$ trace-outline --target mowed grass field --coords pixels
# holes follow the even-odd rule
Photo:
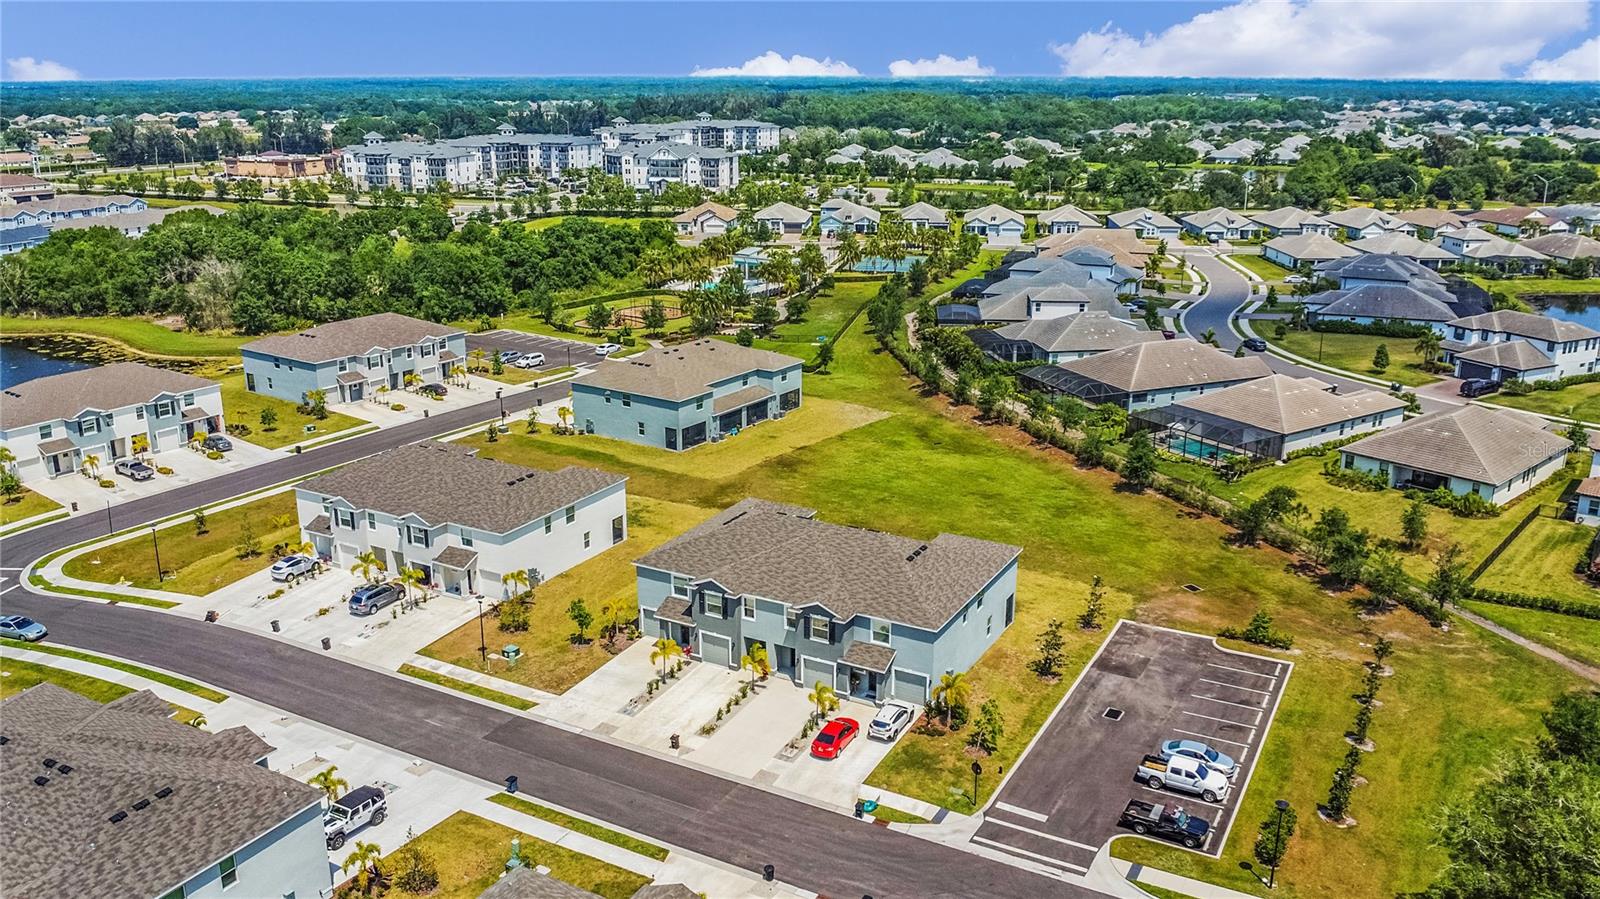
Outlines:
[[[0,502],[0,526],[6,525],[61,508],[59,504],[40,493],[24,488],[15,498]]]
[[[1475,585],[1488,589],[1593,603],[1600,608],[1600,592],[1580,578],[1574,570],[1580,558],[1586,559],[1586,551],[1595,534],[1593,528],[1570,521],[1541,516],[1530,523],[1479,578]]]
[[[1516,409],[1591,422],[1600,422],[1600,382],[1574,385],[1553,391],[1541,390],[1522,396],[1509,395],[1502,392],[1489,395],[1483,398],[1489,402]]]
[[[114,341],[138,352],[152,355],[182,357],[237,357],[239,346],[258,338],[247,336],[176,331],[147,319],[128,317],[40,317],[0,316],[0,336],[74,334]]]
[[[1506,744],[1530,741],[1551,698],[1577,685],[1570,673],[1475,627],[1460,625],[1438,632],[1406,612],[1363,621],[1347,602],[1295,573],[1297,560],[1271,549],[1238,549],[1226,527],[1156,496],[1125,493],[1106,472],[1078,470],[1064,454],[1038,446],[1014,431],[973,422],[972,410],[920,395],[892,358],[878,351],[858,319],[839,343],[831,373],[805,375],[808,402],[820,399],[874,408],[882,417],[748,465],[706,465],[694,475],[674,471],[678,456],[614,451],[601,463],[594,438],[558,440],[510,434],[482,451],[548,469],[579,461],[629,474],[630,495],[710,511],[751,496],[815,507],[823,520],[927,538],[945,530],[1023,547],[1016,622],[970,672],[974,708],[990,697],[1001,702],[1007,731],[996,763],[1016,757],[1104,635],[1072,628],[1094,575],[1105,578],[1110,614],[1202,633],[1243,624],[1257,609],[1272,613],[1277,627],[1293,636],[1296,670],[1238,821],[1220,862],[1144,842],[1118,852],[1256,895],[1266,892],[1239,864],[1251,858],[1254,823],[1266,817],[1275,798],[1288,798],[1302,813],[1278,894],[1325,897],[1390,895],[1426,886],[1443,862],[1425,810],[1466,794]],[[1320,825],[1313,814],[1343,753],[1364,661],[1378,635],[1395,641],[1394,668],[1372,731],[1379,747],[1362,770],[1373,784],[1358,791],[1353,805],[1361,826],[1342,831]],[[889,755],[870,782],[966,813],[951,789],[971,789],[964,733],[909,740]],[[1051,617],[1067,621],[1069,664],[1057,684],[1042,683],[1028,670],[1040,629]],[[1399,493],[1370,510],[1347,504],[1361,526],[1398,529]],[[1431,516],[1437,535],[1474,523]],[[630,566],[613,581],[625,592],[632,576]],[[1198,596],[1182,589],[1192,581],[1205,589]],[[1492,545],[1493,537],[1477,535],[1473,545]],[[1510,528],[1511,518],[1484,526]]]
[[[1286,351],[1324,365],[1410,386],[1419,386],[1437,381],[1438,377],[1422,370],[1419,359],[1413,351],[1415,340],[1370,335],[1291,330],[1281,339],[1273,336],[1273,331],[1268,327],[1257,329],[1257,333]],[[1390,356],[1390,365],[1381,372],[1372,365],[1378,345],[1386,345]]]

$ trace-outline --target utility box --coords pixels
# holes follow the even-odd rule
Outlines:
[[[503,647],[501,654],[508,664],[514,666],[519,659],[521,654],[520,647],[515,644],[508,644]]]

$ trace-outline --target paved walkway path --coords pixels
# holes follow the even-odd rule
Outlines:
[[[1600,670],[1570,657],[1550,647],[1520,635],[1480,615],[1459,607],[1454,607],[1450,610],[1458,616],[1502,637],[1515,644],[1556,663],[1593,683],[1600,684]]]

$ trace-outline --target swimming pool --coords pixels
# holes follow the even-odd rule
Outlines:
[[[882,257],[873,256],[864,258],[853,266],[853,271],[865,273],[877,273],[886,274],[898,272],[903,273],[908,271],[917,261],[921,261],[926,257],[920,256],[908,256],[897,263],[892,260]]]
[[[1190,437],[1171,436],[1166,441],[1166,446],[1170,451],[1190,457],[1209,461],[1228,458],[1238,454],[1234,452]]]

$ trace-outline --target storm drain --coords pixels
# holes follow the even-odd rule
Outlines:
[[[1182,586],[1182,588],[1192,593],[1197,593],[1201,592],[1203,588],[1196,584],[1190,583]]]
[[[1111,707],[1107,707],[1103,714],[1104,718],[1114,721],[1120,720],[1124,713],[1122,709]]]

